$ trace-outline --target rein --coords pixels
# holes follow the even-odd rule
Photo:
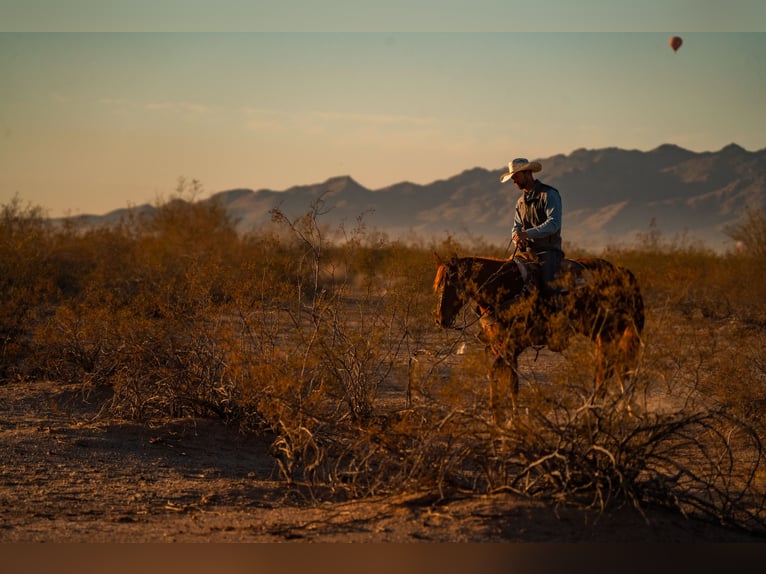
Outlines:
[[[512,257],[508,260],[515,263],[519,271],[524,286],[519,294],[526,289],[529,273],[527,267],[522,261],[515,259],[516,251],[515,249]],[[481,291],[490,281],[498,277],[500,272],[504,268],[505,264],[504,262],[496,271],[489,275],[485,281],[476,289],[477,293]]]
[[[478,303],[477,306],[482,312],[476,312],[476,318],[470,322],[466,323],[462,326],[452,326],[451,329],[455,330],[462,331],[472,326],[482,319],[486,315],[491,315],[491,312]],[[523,262],[515,259],[516,254],[518,250],[518,245],[509,260],[514,262],[519,270],[525,289],[528,279],[529,273]],[[476,290],[477,295],[491,280],[499,277],[500,271],[505,267],[505,261],[498,269],[489,275]],[[515,296],[518,297],[521,293],[521,292]]]
[[[461,326],[453,325],[450,329],[458,331],[463,331],[469,328],[477,323],[481,319],[482,315],[477,315],[475,319],[474,319],[470,322],[468,322]]]

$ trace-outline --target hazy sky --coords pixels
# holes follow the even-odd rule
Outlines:
[[[696,151],[715,151],[732,142],[754,152],[766,146],[766,2],[669,0],[637,2],[570,0],[537,2],[417,0],[387,2],[282,0],[278,2],[212,1],[0,0],[0,205],[15,196],[49,210],[50,215],[99,213],[171,195],[179,177],[199,180],[208,193],[237,187],[283,189],[346,174],[373,190],[405,180],[426,184],[476,166],[498,170],[514,157],[540,158],[581,148],[619,147],[646,151],[668,142]],[[674,54],[667,42],[674,33],[682,36],[685,44]]]

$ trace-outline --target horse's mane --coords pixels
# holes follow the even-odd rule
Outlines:
[[[480,261],[504,263],[509,260],[504,258],[480,256],[468,256],[464,257],[453,257],[452,261]],[[433,288],[434,292],[437,292],[442,284],[447,273],[447,265],[443,263],[438,266],[435,278],[433,284]]]
[[[436,276],[434,280],[433,287],[434,292],[438,291],[443,281],[447,271],[446,269],[446,265],[440,264],[437,269]]]
[[[510,260],[507,258],[494,257],[478,256],[474,256],[472,257],[466,257],[465,259],[479,260],[482,261],[500,262],[504,263]]]

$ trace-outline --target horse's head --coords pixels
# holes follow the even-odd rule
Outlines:
[[[522,292],[525,281],[518,266],[505,259],[478,257],[453,257],[447,261],[443,260],[434,252],[437,269],[433,290],[438,294],[437,315],[437,323],[444,328],[452,327],[459,311],[470,299],[485,309],[496,309]]]
[[[453,326],[457,315],[459,311],[465,303],[456,285],[457,276],[454,258],[449,261],[444,261],[435,252],[434,257],[437,265],[437,269],[433,286],[434,290],[438,297],[438,301],[436,309],[436,321],[439,326],[445,328],[449,328]]]

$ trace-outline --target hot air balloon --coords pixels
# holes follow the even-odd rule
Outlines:
[[[672,48],[675,53],[681,46],[683,42],[682,38],[678,36],[674,36],[669,40],[669,44]]]

